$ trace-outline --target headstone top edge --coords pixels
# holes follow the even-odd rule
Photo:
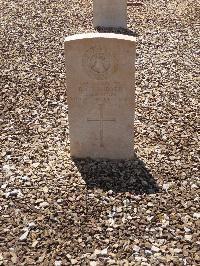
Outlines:
[[[102,38],[108,39],[123,40],[127,41],[136,42],[136,37],[131,36],[127,35],[112,33],[83,33],[81,34],[77,34],[69,36],[65,38],[65,42],[76,41],[76,40],[93,39],[104,39]]]

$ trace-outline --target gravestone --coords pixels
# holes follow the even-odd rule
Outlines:
[[[71,156],[77,158],[84,158],[88,157],[93,158],[122,159],[130,159],[134,157],[133,142],[133,129],[134,107],[135,107],[134,98],[135,48],[136,42],[134,37],[119,34],[107,33],[92,33],[88,34],[79,34],[65,38],[65,55],[67,82],[67,98],[69,110],[69,120],[70,148]]]
[[[93,21],[94,27],[99,27],[97,26],[104,27],[113,27],[117,28],[119,27],[123,28],[127,28],[127,0],[94,0],[93,3]]]

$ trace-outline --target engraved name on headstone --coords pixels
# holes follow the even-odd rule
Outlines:
[[[71,36],[65,39],[65,55],[67,82],[67,98],[69,111],[70,152],[72,157],[79,158],[86,158],[129,159],[134,157],[133,140],[133,125],[135,102],[134,104],[135,62],[135,38],[125,35],[106,33],[93,33],[89,34],[83,34]]]

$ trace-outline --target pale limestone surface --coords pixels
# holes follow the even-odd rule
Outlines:
[[[134,117],[135,99],[134,95],[135,91],[135,51],[136,41],[134,37],[124,35],[109,33],[93,33],[89,34],[83,34],[70,36],[65,39],[65,55],[67,82],[67,97],[69,112],[70,148],[71,156],[77,158],[84,158],[88,157],[93,158],[122,159],[130,159],[134,157],[133,140],[133,123]]]
[[[94,0],[93,3],[93,21],[94,27],[99,27],[97,26],[106,27],[114,27],[118,28],[119,27],[123,28],[127,28],[127,0]]]

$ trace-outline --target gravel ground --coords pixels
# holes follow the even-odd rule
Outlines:
[[[0,162],[2,166],[2,174],[0,180],[0,265],[93,265],[200,265],[199,234],[200,213],[199,209],[198,144],[197,122],[198,116],[198,90],[199,86],[198,63],[199,48],[198,37],[200,10],[197,0],[168,0],[136,1],[128,3],[128,33],[137,35],[136,86],[135,147],[137,154],[137,160],[119,162],[83,160],[71,161],[69,154],[69,142],[63,44],[64,37],[75,33],[94,32],[92,25],[92,1],[64,0],[57,1],[43,0],[16,1],[0,0],[1,22],[0,60],[1,86],[1,141]]]

